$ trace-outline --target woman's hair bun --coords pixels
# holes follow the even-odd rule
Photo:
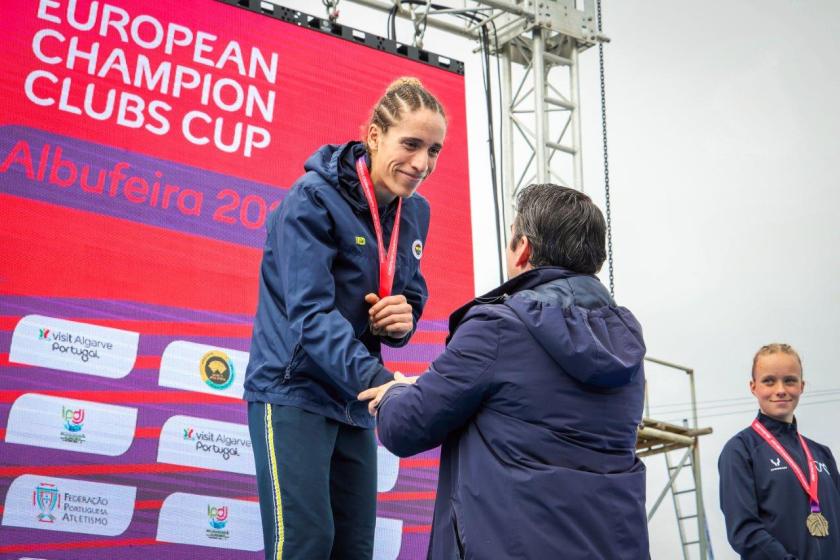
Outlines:
[[[390,83],[386,90],[386,93],[397,89],[405,85],[410,86],[423,87],[421,82],[418,78],[410,76],[404,76],[396,79]]]

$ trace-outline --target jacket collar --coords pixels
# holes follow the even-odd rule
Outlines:
[[[446,340],[447,344],[460,323],[471,308],[477,305],[504,303],[510,296],[519,291],[528,290],[553,280],[585,275],[560,267],[547,266],[532,269],[522,273],[483,295],[475,298],[452,313],[449,318],[449,334]]]
[[[798,432],[797,422],[795,416],[791,423],[783,422],[772,418],[759,411],[757,417],[758,420],[772,433],[777,436],[788,434],[795,436]]]
[[[337,189],[355,211],[365,213],[369,212],[369,206],[363,192],[355,167],[356,162],[359,157],[364,157],[366,165],[370,168],[371,160],[362,143],[355,141],[346,144],[336,151],[330,164],[335,166],[335,174],[338,178]],[[396,210],[396,199],[385,208],[379,207],[380,218],[386,217]]]
[[[365,154],[364,146],[358,142],[349,142],[334,152],[330,162],[331,172],[337,179],[336,188],[349,204],[357,211],[367,211],[368,209],[355,168],[355,163],[358,158],[364,156],[369,166],[369,157]]]

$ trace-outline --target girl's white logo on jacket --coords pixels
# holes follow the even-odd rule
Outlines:
[[[782,470],[786,470],[789,468],[785,465],[781,465],[781,460],[778,456],[774,461],[774,459],[770,459],[771,467],[770,472],[778,471]]]
[[[829,475],[830,476],[831,474],[827,465],[824,463],[818,461],[814,461],[818,473],[823,472]]]

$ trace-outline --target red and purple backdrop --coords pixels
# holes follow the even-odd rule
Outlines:
[[[12,558],[261,558],[262,548],[253,463],[242,395],[266,216],[301,172],[304,159],[321,144],[357,138],[372,106],[389,82],[399,75],[417,75],[445,104],[449,121],[446,145],[435,174],[421,189],[432,205],[432,222],[422,265],[432,296],[410,346],[384,354],[391,368],[419,374],[443,348],[448,312],[474,295],[463,75],[330,34],[215,1],[31,0],[1,3],[0,206],[0,556]],[[426,553],[438,462],[436,451],[402,461],[380,448],[376,558],[419,558]]]

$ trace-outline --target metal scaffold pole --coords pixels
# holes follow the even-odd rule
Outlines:
[[[713,560],[714,556],[709,542],[702,488],[699,443],[700,436],[712,433],[712,428],[699,428],[696,401],[694,369],[651,357],[645,357],[647,362],[673,370],[684,372],[688,377],[691,412],[691,423],[685,420],[682,426],[650,419],[650,398],[646,393],[645,416],[639,430],[636,453],[640,457],[664,455],[668,479],[648,513],[649,522],[668,494],[670,494],[675,512],[683,560],[698,558],[702,560]],[[693,500],[693,507],[687,507],[686,500]],[[692,550],[696,551],[698,556],[690,555]]]
[[[544,184],[547,180],[546,141],[546,130],[547,126],[545,98],[546,82],[546,72],[544,56],[543,29],[536,26],[533,31],[532,55],[533,59],[534,97],[534,150],[536,169],[536,181]]]

